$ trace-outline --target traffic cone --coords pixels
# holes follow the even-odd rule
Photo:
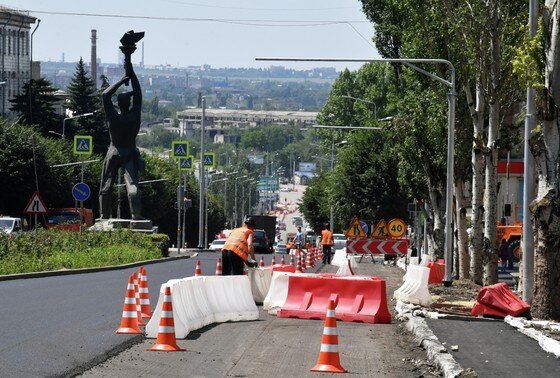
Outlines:
[[[265,267],[264,258],[262,255],[259,262],[259,267]]]
[[[139,280],[140,274],[135,272],[133,273],[132,274],[135,293],[135,297],[137,316],[138,325],[140,326],[144,326],[146,325],[144,321],[143,320],[141,312],[141,304],[139,290]]]
[[[297,260],[296,272],[303,273],[302,267],[301,264],[301,255]]]
[[[125,297],[120,327],[116,331],[117,334],[140,334],[144,333],[140,330],[138,323],[138,315],[136,309],[136,305],[134,289],[134,279],[131,274],[129,277],[127,288],[125,292]]]
[[[300,254],[298,258],[298,263],[301,268],[301,272],[305,272],[305,270],[306,270],[304,261],[303,254]]]
[[[294,258],[292,254],[290,257],[290,265],[294,266],[295,262],[294,264]]]
[[[222,275],[222,259],[220,258],[218,258],[216,268],[215,275]]]
[[[271,264],[269,265],[275,265],[276,263],[275,259],[275,255],[273,253],[271,260]]]
[[[148,349],[148,351],[185,351],[185,349],[178,346],[176,342],[176,338],[174,328],[174,323],[171,292],[170,287],[166,286],[164,294],[164,302],[163,300],[161,315],[159,323],[158,332],[155,345]]]
[[[305,268],[308,269],[312,268],[313,267],[311,257],[311,252],[308,252],[307,256],[306,257],[306,263]]]
[[[198,259],[196,264],[195,271],[195,276],[202,276],[201,263],[200,259],[199,261]]]
[[[144,267],[140,267],[140,272],[139,291],[140,299],[141,313],[142,317],[148,318],[152,316],[152,313],[150,304],[150,300],[147,276],[147,271]]]
[[[281,265],[285,265],[285,259],[284,255],[282,255],[281,260]]]
[[[324,328],[320,350],[320,352],[317,363],[310,371],[321,372],[341,373],[348,372],[341,366],[340,361],[338,347],[338,336],[335,312],[335,304],[333,300],[330,300],[324,324]]]

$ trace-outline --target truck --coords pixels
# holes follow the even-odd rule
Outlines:
[[[5,216],[0,216],[0,233],[5,233],[9,235],[13,235],[20,232],[24,231],[26,227],[25,222],[21,218]]]
[[[267,236],[269,247],[271,248],[276,238],[276,216],[256,215],[248,215],[255,220],[256,225],[255,229],[260,230],[264,230]]]
[[[73,231],[80,231],[80,214],[82,214],[82,225],[85,227],[93,226],[94,222],[93,213],[92,209],[84,208],[54,208],[49,210],[46,216],[46,222],[45,227],[48,229],[55,229]]]
[[[522,222],[516,221],[512,224],[506,225],[498,223],[497,227],[498,239],[498,245],[502,239],[505,239],[509,246],[509,252],[515,262],[520,261],[521,257],[521,247],[520,243],[522,234]]]

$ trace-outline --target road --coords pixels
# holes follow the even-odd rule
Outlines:
[[[281,231],[281,238],[280,240],[284,243],[286,243],[286,233],[295,233],[298,229],[292,224],[292,220],[294,216],[303,216],[299,210],[298,203],[300,200],[306,187],[301,185],[294,185],[291,184],[287,185],[283,185],[280,187],[288,187],[291,189],[296,189],[289,192],[280,191],[280,199],[279,203],[282,204],[287,205],[288,208],[294,209],[294,212],[288,212],[281,221],[285,222],[286,226],[286,230]]]

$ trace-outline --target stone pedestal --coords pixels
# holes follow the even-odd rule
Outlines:
[[[127,219],[112,218],[108,219],[96,219],[96,223],[89,230],[100,231],[110,231],[116,229],[130,229],[134,231],[148,233],[158,233],[158,227],[154,227],[151,220],[139,220]]]

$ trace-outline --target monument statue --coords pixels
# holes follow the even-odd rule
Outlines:
[[[120,41],[122,45],[120,48],[124,55],[124,64],[125,74],[121,79],[103,92],[103,105],[107,119],[111,142],[104,160],[100,190],[99,196],[101,219],[110,219],[112,212],[112,197],[113,183],[120,168],[123,168],[131,216],[132,220],[140,220],[144,219],[141,214],[141,194],[138,183],[139,171],[143,171],[145,163],[136,146],[136,138],[140,128],[141,118],[142,94],[138,79],[132,67],[131,56],[136,49],[136,43],[144,37],[144,32],[136,32],[132,31],[126,32]],[[128,86],[130,82],[133,91],[127,92],[122,92],[117,95],[117,102],[120,113],[115,109],[112,97],[122,85]]]

